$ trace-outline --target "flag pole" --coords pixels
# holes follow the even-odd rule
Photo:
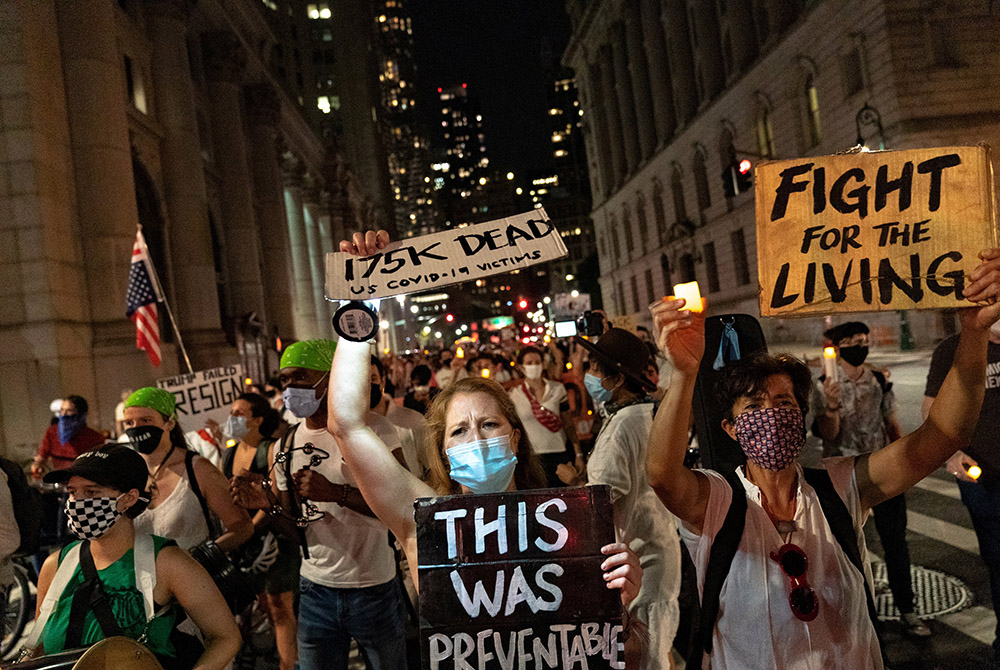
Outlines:
[[[145,254],[148,260],[148,266],[151,272],[153,282],[160,300],[164,306],[177,340],[177,343],[187,368],[188,374],[193,373],[193,369],[187,353],[183,343],[182,337],[171,309],[165,293],[160,282],[153,262],[148,250],[148,246],[143,235],[142,240]],[[141,224],[136,224],[141,232],[142,227]]]

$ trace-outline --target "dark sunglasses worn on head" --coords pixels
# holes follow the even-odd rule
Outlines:
[[[771,552],[770,557],[778,563],[784,573],[790,580],[791,590],[789,594],[789,605],[795,617],[802,621],[808,622],[814,620],[818,614],[819,604],[817,595],[811,587],[805,577],[808,566],[808,559],[803,549],[794,543],[786,543],[775,552]]]

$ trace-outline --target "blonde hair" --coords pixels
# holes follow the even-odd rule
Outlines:
[[[540,463],[533,452],[525,429],[508,394],[498,382],[480,377],[467,377],[456,382],[435,397],[427,416],[428,428],[426,447],[429,465],[429,484],[440,495],[461,493],[461,487],[451,479],[449,466],[444,447],[447,413],[452,399],[459,394],[485,393],[493,398],[501,414],[519,434],[516,450],[517,463],[514,475],[515,486],[519,491],[546,487],[546,479]]]

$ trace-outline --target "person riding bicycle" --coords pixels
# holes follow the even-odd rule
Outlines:
[[[204,650],[193,666],[199,670],[222,670],[235,656],[241,645],[240,635],[226,602],[206,570],[170,539],[136,532],[133,519],[144,511],[150,498],[146,488],[148,473],[143,458],[129,447],[112,443],[80,455],[69,468],[46,474],[46,483],[64,482],[68,496],[65,507],[70,529],[79,540],[48,556],[39,575],[35,630],[26,647],[43,654],[90,646],[104,638],[121,635],[142,641],[166,668],[192,667],[190,661],[182,662],[172,639],[177,611],[173,602],[185,610],[204,636]]]

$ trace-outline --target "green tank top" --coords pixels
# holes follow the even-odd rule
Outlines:
[[[116,621],[126,636],[136,640],[142,635],[146,622],[143,598],[135,583],[134,550],[130,549],[114,563],[98,571],[98,576]],[[83,581],[82,568],[77,566],[45,626],[41,638],[45,653],[50,654],[64,650],[66,633],[69,623],[73,594]],[[145,646],[155,655],[167,658],[175,657],[176,653],[169,639],[174,627],[176,618],[176,608],[172,607],[165,613],[155,618],[149,627]],[[104,639],[104,634],[93,611],[88,611],[84,620],[81,641],[85,647]],[[154,556],[165,546],[175,545],[174,541],[154,535]],[[61,564],[67,551],[80,541],[76,541],[63,548],[59,560]]]

